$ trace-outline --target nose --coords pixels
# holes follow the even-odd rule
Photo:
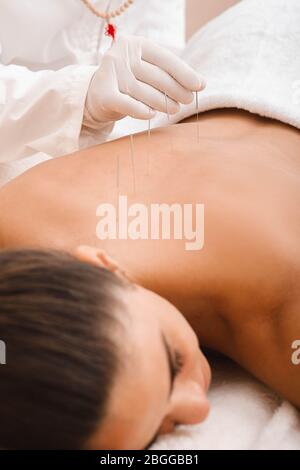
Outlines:
[[[212,377],[211,370],[210,366],[205,356],[202,356],[203,362],[203,375],[205,387],[205,391],[207,392],[210,386]]]
[[[178,391],[172,402],[171,408],[163,420],[158,434],[164,434],[173,432],[176,425],[183,424],[187,425],[198,424],[204,421],[209,414],[210,406],[205,390],[202,384],[194,381],[190,381],[188,388],[186,384],[184,389]]]
[[[209,413],[210,407],[206,392],[206,386],[204,390],[202,383],[195,382],[191,382],[189,389],[187,389],[185,394],[183,394],[177,407],[176,420],[181,422],[183,424],[197,424],[205,420]]]

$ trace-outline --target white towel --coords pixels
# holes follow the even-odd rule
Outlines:
[[[209,361],[212,366],[212,383],[209,393],[209,397],[211,405],[211,411],[206,421],[198,425],[178,425],[174,433],[160,436],[151,447],[151,450],[164,450],[168,449],[181,450],[300,450],[300,415],[290,403],[281,400],[279,396],[256,380],[231,361],[225,358],[210,357]]]
[[[300,129],[300,0],[244,0],[226,11],[203,27],[192,37],[181,55],[207,82],[207,88],[199,94],[199,112],[220,108],[239,108],[266,117],[273,118],[296,127]],[[195,102],[189,105],[183,105],[180,112],[169,117],[172,124],[196,113]],[[168,125],[168,117],[162,113],[152,120],[154,127]]]
[[[189,41],[182,56],[192,66],[207,79],[207,89],[199,95],[199,111],[230,107],[243,109],[259,115],[276,119],[300,129],[300,0],[244,0],[221,15],[199,30]],[[162,436],[152,445],[151,450],[166,449],[195,449],[200,450],[223,449],[249,449],[300,450],[300,414],[291,404],[283,400],[229,360],[212,358],[213,380],[209,395],[211,404],[211,412],[205,423],[194,426],[179,426],[173,434]],[[170,122],[175,123],[195,113],[195,103],[183,106],[178,114],[170,117]],[[155,126],[168,125],[168,118],[161,113],[155,120]]]

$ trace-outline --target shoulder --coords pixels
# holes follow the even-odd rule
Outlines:
[[[252,340],[252,349],[248,356],[254,373],[257,377],[298,408],[300,409],[300,299],[298,294],[296,297],[291,296],[287,302],[280,305],[267,315],[262,315],[258,316],[251,334]]]

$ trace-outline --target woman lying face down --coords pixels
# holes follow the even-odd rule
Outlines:
[[[78,248],[75,256],[53,251],[5,251],[0,254],[0,331],[8,349],[7,365],[1,367],[0,408],[1,423],[0,440],[2,446],[12,449],[143,449],[158,434],[171,432],[177,423],[197,424],[206,418],[209,408],[207,393],[210,381],[210,368],[199,347],[197,336],[186,320],[174,306],[154,293],[130,282],[112,261],[101,250],[83,246]]]
[[[201,115],[198,144],[196,123],[189,122],[154,130],[152,134],[150,158],[150,175],[147,175],[147,134],[134,136],[136,188],[134,192],[129,139],[125,138],[41,164],[12,181],[0,191],[0,244],[3,249],[21,249],[18,255],[9,251],[2,254],[12,260],[12,267],[2,268],[4,281],[16,273],[11,285],[0,282],[2,297],[0,304],[1,339],[15,345],[15,358],[28,355],[28,364],[15,360],[0,369],[6,388],[1,388],[1,421],[14,421],[14,429],[3,426],[0,440],[4,447],[142,449],[158,434],[171,431],[175,424],[201,423],[208,413],[207,390],[210,379],[209,368],[197,344],[227,355],[300,408],[300,368],[292,362],[294,341],[300,339],[299,303],[300,265],[299,238],[300,230],[299,207],[300,197],[299,132],[288,126],[236,110],[218,111]],[[202,249],[191,251],[185,249],[185,239],[98,239],[96,231],[99,221],[99,203],[116,204],[119,193],[128,196],[128,205],[139,204],[149,207],[152,203],[205,204],[205,243]],[[167,359],[168,347],[173,367],[179,369],[170,395],[171,382]],[[117,154],[120,163],[119,188],[116,187]],[[55,256],[31,250],[57,249]],[[10,420],[14,409],[19,405],[18,419]],[[110,315],[117,319],[107,334]],[[31,328],[25,326],[22,316],[31,319]],[[30,306],[33,293],[38,297],[37,305]],[[38,355],[30,349],[34,343],[41,350]],[[38,432],[46,420],[48,425]]]

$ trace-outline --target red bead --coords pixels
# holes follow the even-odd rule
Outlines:
[[[116,33],[116,28],[113,24],[109,23],[108,23],[106,27],[106,32],[104,33],[108,36],[111,36],[114,41]]]

